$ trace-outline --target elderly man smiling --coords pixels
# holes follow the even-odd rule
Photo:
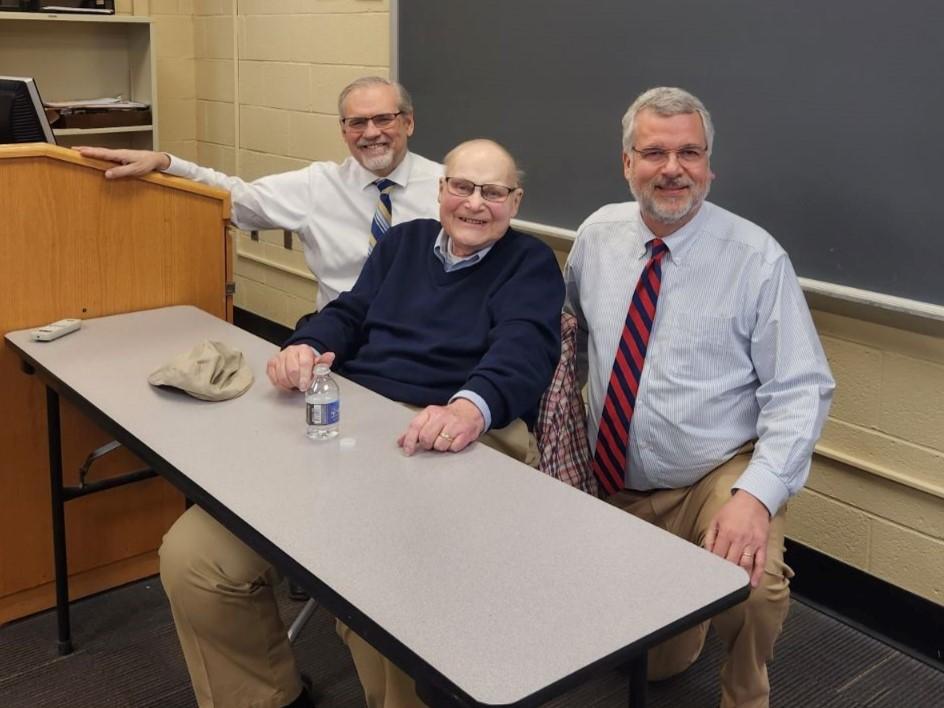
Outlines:
[[[553,251],[537,240],[509,228],[523,195],[515,162],[505,149],[490,140],[475,140],[461,144],[445,157],[445,176],[439,182],[440,220],[417,220],[393,227],[377,244],[354,287],[297,328],[283,350],[269,361],[267,373],[275,387],[306,390],[316,363],[331,363],[341,374],[378,393],[420,408],[397,442],[408,456],[418,451],[457,452],[480,438],[533,464],[538,461],[533,436],[528,432],[535,420],[540,398],[550,380],[560,352],[560,315],[565,289]],[[194,506],[169,530],[161,550],[161,575],[173,612],[200,705],[251,706],[309,706],[271,591],[273,568],[201,510]],[[412,680],[341,624],[338,631],[351,650],[370,706],[420,706]]]

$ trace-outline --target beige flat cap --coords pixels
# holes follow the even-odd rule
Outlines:
[[[204,340],[190,351],[176,356],[172,360],[149,375],[148,381],[151,385],[175,387],[199,399],[210,401],[220,401],[237,397],[245,392],[252,385],[254,378],[240,351],[233,349],[218,341]]]

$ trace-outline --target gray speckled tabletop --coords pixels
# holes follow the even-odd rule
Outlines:
[[[266,380],[265,363],[276,347],[193,307],[173,307],[84,321],[82,330],[50,343],[30,341],[27,330],[6,335],[14,345],[177,469],[480,704],[512,704],[745,587],[748,578],[743,570],[477,443],[459,454],[424,453],[405,458],[395,443],[411,418],[411,411],[341,378],[341,435],[331,442],[312,442],[305,435],[303,394],[279,392]],[[211,404],[147,384],[149,372],[206,338],[223,341],[243,352],[257,380],[244,396]],[[342,438],[354,438],[353,446],[339,444]]]

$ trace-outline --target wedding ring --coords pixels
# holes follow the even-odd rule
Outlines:
[[[442,437],[448,441],[452,441],[454,437],[445,432],[440,432],[438,437]]]

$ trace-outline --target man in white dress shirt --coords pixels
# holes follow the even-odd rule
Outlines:
[[[697,98],[678,88],[655,88],[639,96],[623,118],[623,172],[637,201],[604,206],[583,222],[566,267],[567,306],[580,320],[582,368],[589,375],[590,439],[595,471],[609,502],[743,567],[750,576],[750,598],[711,620],[728,651],[721,672],[721,706],[758,707],[770,704],[766,665],[788,609],[790,568],[782,561],[786,500],[801,489],[808,475],[812,451],[827,414],[834,383],[794,270],[785,252],[763,228],[705,201],[713,176],[709,165],[714,133],[709,113]],[[656,680],[678,674],[698,658],[710,623],[706,622],[649,652],[649,677]]]
[[[370,250],[372,223],[377,214],[381,187],[385,187],[391,204],[392,219],[387,219],[386,227],[419,218],[438,217],[437,190],[442,166],[408,151],[408,139],[414,132],[414,113],[411,97],[401,85],[380,77],[363,77],[343,88],[338,101],[341,135],[352,155],[340,164],[321,160],[299,170],[263,177],[250,183],[162,152],[79,147],[81,155],[121,163],[104,174],[109,179],[144,174],[156,170],[231,191],[233,221],[236,226],[245,230],[282,229],[296,232],[302,241],[306,262],[318,280],[317,310],[353,286]]]

